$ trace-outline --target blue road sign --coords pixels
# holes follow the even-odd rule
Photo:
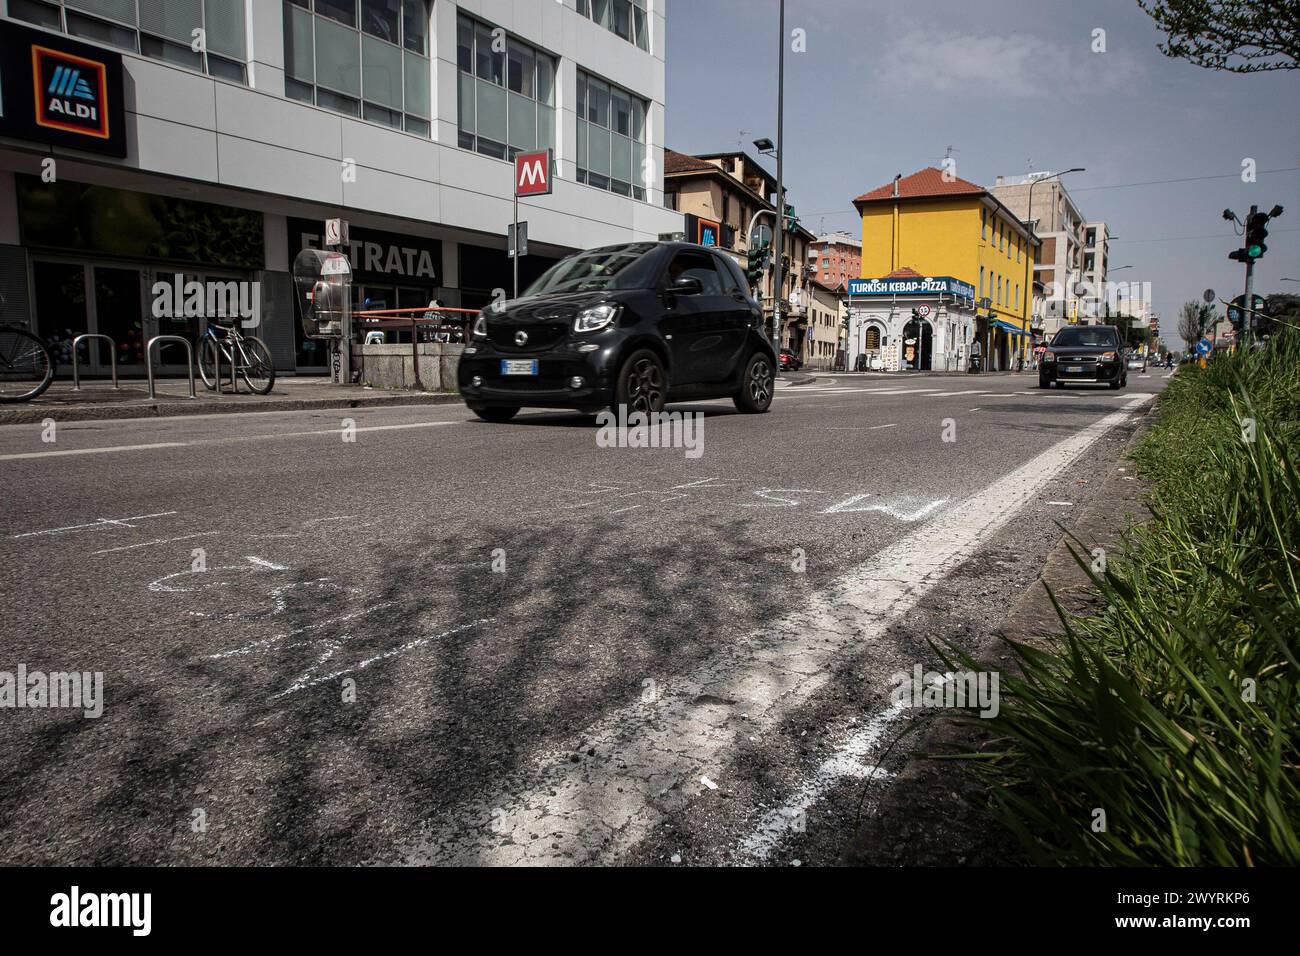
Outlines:
[[[1198,355],[1206,355],[1210,353],[1212,349],[1212,343],[1207,339],[1203,338],[1196,344],[1195,349]]]

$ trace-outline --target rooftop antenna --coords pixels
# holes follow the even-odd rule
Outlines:
[[[745,138],[749,131],[748,131],[742,129],[738,131],[737,150],[739,152],[743,151],[743,146]]]

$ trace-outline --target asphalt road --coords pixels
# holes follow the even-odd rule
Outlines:
[[[905,717],[889,702],[890,674],[934,659],[928,640],[974,641],[994,628],[1107,472],[1167,374],[1131,375],[1128,390],[1035,390],[1032,375],[838,378],[780,390],[770,415],[739,416],[727,401],[673,407],[704,413],[701,449],[599,447],[592,419],[533,411],[504,426],[478,422],[460,405],[199,417],[0,428],[0,467],[8,490],[0,528],[0,578],[5,596],[0,671],[103,673],[103,716],[89,719],[80,709],[0,708],[0,864],[603,862],[834,863],[848,835],[832,807]]]

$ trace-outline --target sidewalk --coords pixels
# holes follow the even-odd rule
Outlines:
[[[1037,382],[1037,371],[1026,368],[1024,371],[995,371],[975,373],[942,370],[926,371],[886,371],[846,372],[814,371],[807,373],[820,378],[831,377],[857,379],[904,379],[918,377],[958,377],[962,378],[1013,377],[1023,377],[1027,380],[1032,379]]]
[[[71,380],[56,379],[38,399],[22,404],[0,405],[0,424],[38,423],[49,417],[61,422],[90,420],[131,419],[191,415],[455,403],[461,400],[457,393],[375,389],[358,386],[335,386],[325,377],[307,376],[278,378],[271,394],[263,396],[250,394],[242,383],[239,394],[230,394],[228,383],[222,395],[206,389],[201,380],[196,380],[196,399],[189,399],[187,379],[159,379],[156,384],[157,399],[149,400],[146,380],[122,380],[120,390],[114,390],[109,380],[83,380],[81,391],[74,391]]]

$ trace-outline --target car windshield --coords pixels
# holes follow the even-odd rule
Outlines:
[[[1115,333],[1111,329],[1078,327],[1063,329],[1058,333],[1052,343],[1053,347],[1081,346],[1086,347],[1115,347],[1116,343]]]
[[[554,265],[529,287],[525,294],[530,296],[558,292],[574,292],[634,288],[641,277],[640,270],[633,268],[655,245],[651,243],[637,243],[621,246],[603,248],[573,255]]]

